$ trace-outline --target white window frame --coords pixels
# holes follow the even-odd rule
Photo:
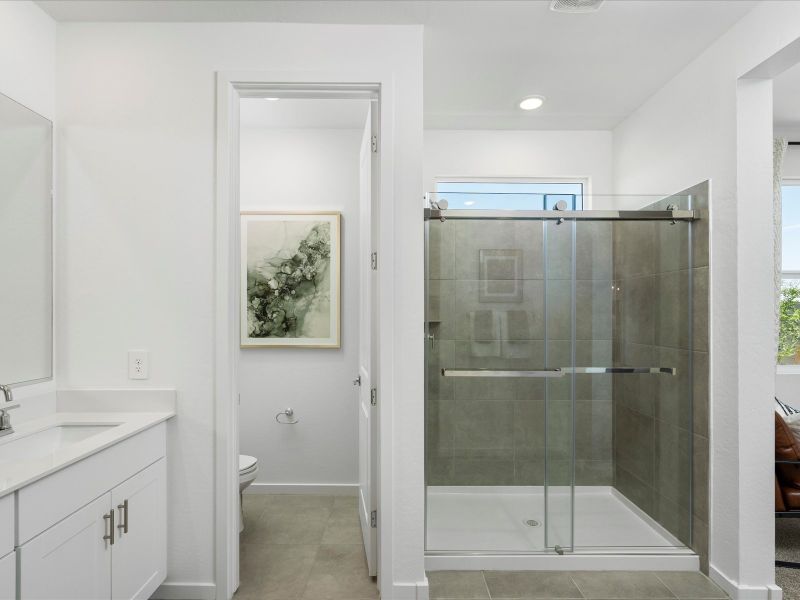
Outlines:
[[[792,365],[779,365],[776,366],[776,374],[800,374],[800,364]],[[800,187],[800,177],[783,177],[781,181],[781,187],[790,186]],[[800,280],[800,271],[784,271],[782,268],[781,273],[781,280],[788,279],[796,279]]]
[[[496,177],[478,176],[454,176],[450,177],[442,176],[436,176],[433,182],[435,193],[440,183],[496,183],[500,184],[505,183],[540,183],[544,184],[573,183],[578,183],[583,185],[583,206],[582,210],[591,210],[591,177],[577,177],[573,176],[565,177],[533,177],[511,176]]]

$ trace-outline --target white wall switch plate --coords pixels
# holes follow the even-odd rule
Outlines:
[[[149,353],[145,350],[132,350],[128,352],[128,375],[129,379],[147,379],[149,376]]]

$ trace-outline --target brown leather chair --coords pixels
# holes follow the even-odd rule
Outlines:
[[[783,512],[796,510],[800,511],[800,465],[786,464],[776,464],[776,488],[775,492],[776,512]],[[800,444],[780,414],[775,411],[775,461],[800,461]]]

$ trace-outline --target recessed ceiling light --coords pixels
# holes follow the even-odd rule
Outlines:
[[[544,102],[544,98],[541,96],[530,96],[525,98],[519,103],[519,107],[524,110],[534,110],[540,108]]]
[[[465,206],[473,206],[475,203],[475,201],[466,201],[464,202]]]
[[[267,101],[274,102],[279,100],[281,98],[275,97],[265,97],[267,98],[263,98]]]

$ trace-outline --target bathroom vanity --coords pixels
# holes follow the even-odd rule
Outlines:
[[[122,407],[125,391],[108,391],[108,408],[96,400],[103,392],[90,391],[91,402],[78,392],[60,392],[56,411],[20,424],[14,434],[0,438],[0,600],[43,600],[148,599],[165,578],[167,542],[166,441],[167,420],[174,416],[174,391],[154,391],[164,402],[144,406],[140,412],[123,412],[114,408]]]

